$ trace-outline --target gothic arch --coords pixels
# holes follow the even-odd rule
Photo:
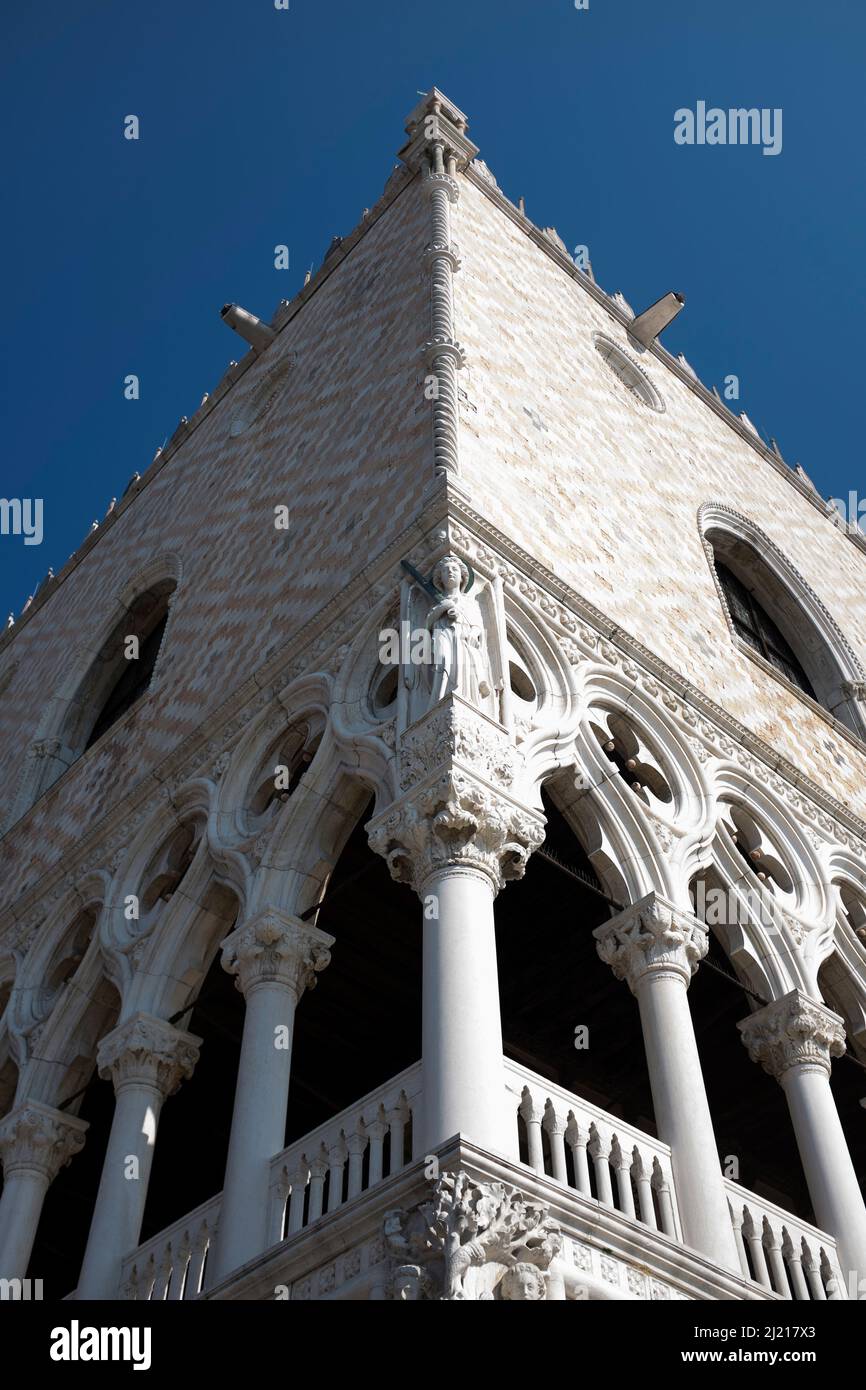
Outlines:
[[[166,627],[150,686],[159,679],[171,639],[173,602],[181,576],[180,559],[172,553],[156,557],[116,589],[110,612],[102,618],[92,639],[73,649],[52,694],[41,713],[35,735],[26,751],[8,825],[14,824],[47,789],[83,754],[93,727],[123,668],[118,666],[116,655],[120,638],[130,631],[147,635],[154,611],[166,610]]]
[[[718,502],[707,502],[698,511],[698,525],[713,580],[733,640],[763,664],[763,659],[738,639],[727,600],[716,570],[716,559],[723,560],[743,582],[751,581],[763,606],[778,625],[808,677],[820,705],[860,739],[866,738],[863,698],[864,669],[832,615],[796,567],[762,529],[744,515]]]
[[[219,854],[272,836],[281,813],[278,806],[267,807],[268,815],[257,813],[254,803],[269,759],[275,763],[277,758],[288,757],[290,769],[296,755],[311,762],[326,727],[330,695],[327,677],[315,676],[292,684],[281,694],[279,704],[272,704],[253,719],[233,750],[227,766],[218,781],[209,828],[209,835],[214,853]]]

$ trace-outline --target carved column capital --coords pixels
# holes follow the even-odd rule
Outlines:
[[[437,872],[450,867],[471,869],[488,877],[496,893],[509,881],[522,877],[530,854],[544,839],[544,818],[459,770],[448,771],[413,796],[408,797],[367,827],[370,846],[385,858],[393,879],[410,884],[422,896],[425,883]]]
[[[317,974],[330,963],[330,949],[335,939],[312,925],[274,909],[268,909],[236,929],[222,942],[222,964],[227,972],[236,976],[236,986],[246,996],[254,986],[266,983],[278,983],[287,988],[299,999],[305,990],[314,988]]]
[[[100,1043],[97,1050],[97,1064],[100,1077],[112,1080],[116,1093],[125,1086],[144,1085],[156,1089],[164,1098],[174,1093],[183,1081],[191,1076],[199,1055],[200,1038],[177,1029],[166,1021],[140,1012],[108,1034]]]
[[[626,980],[634,993],[642,980],[656,974],[679,975],[687,985],[708,948],[708,938],[705,926],[692,914],[677,907],[658,894],[652,893],[595,930],[598,954],[603,961],[611,966],[617,978]]]
[[[833,1058],[845,1053],[845,1032],[843,1020],[835,1013],[795,989],[781,998],[765,1006],[737,1024],[751,1059],[760,1063],[765,1071],[779,1080],[793,1067],[821,1071],[829,1077]]]
[[[15,1173],[31,1173],[42,1177],[49,1183],[53,1181],[60,1168],[68,1164],[83,1146],[88,1123],[36,1101],[28,1100],[7,1114],[0,1123],[0,1156],[6,1181]]]

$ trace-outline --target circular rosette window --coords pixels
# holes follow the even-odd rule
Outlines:
[[[596,350],[619,382],[642,404],[657,413],[662,413],[665,408],[663,399],[645,371],[622,349],[604,335],[596,334],[593,339]]]

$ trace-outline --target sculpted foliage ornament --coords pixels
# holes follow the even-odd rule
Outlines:
[[[51,1183],[61,1167],[67,1165],[83,1146],[88,1124],[74,1116],[64,1114],[38,1102],[28,1101],[7,1115],[0,1123],[0,1151],[5,1177],[8,1182],[14,1172],[36,1173]]]
[[[516,778],[521,757],[503,732],[490,721],[477,716],[458,701],[443,704],[405,732],[400,741],[400,787],[403,792],[419,784],[437,768],[448,764],[452,758],[465,764],[481,776],[497,785],[510,786]]]
[[[532,1201],[501,1182],[481,1183],[463,1171],[443,1174],[436,1182],[432,1199],[409,1210],[399,1209],[387,1213],[384,1224],[385,1245],[392,1265],[388,1296],[399,1301],[537,1301],[547,1299],[546,1272],[563,1247],[562,1235],[545,1204]]]
[[[488,1266],[505,1266],[505,1272],[499,1282],[499,1297],[536,1300],[547,1297],[543,1273],[562,1249],[562,1235],[545,1204],[531,1201],[503,1183],[480,1183],[463,1171],[443,1174],[437,1182],[433,1217],[436,1230],[442,1242],[445,1256],[445,1300],[494,1299],[491,1276],[499,1273]]]
[[[617,979],[626,979],[633,992],[648,972],[678,972],[688,983],[708,949],[707,929],[694,916],[676,907],[657,894],[652,893],[594,931],[598,953],[603,961],[611,966]]]
[[[144,1013],[139,1013],[107,1035],[100,1043],[97,1050],[97,1066],[100,1077],[112,1080],[116,1091],[126,1085],[144,1085],[154,1087],[164,1096],[169,1096],[177,1090],[184,1079],[189,1079],[198,1060],[200,1038],[177,1029],[167,1022]]]
[[[833,1058],[842,1056],[846,1049],[844,1022],[839,1016],[796,989],[761,1009],[737,1024],[752,1061],[760,1063],[766,1072],[780,1081],[788,1069],[800,1066],[830,1074]]]
[[[394,880],[410,884],[420,893],[432,873],[449,866],[471,867],[489,876],[497,892],[508,881],[522,877],[530,854],[544,839],[544,818],[532,813],[459,770],[449,771],[367,827],[370,847],[384,857]]]
[[[317,973],[328,966],[334,938],[301,920],[270,909],[233,931],[224,941],[222,947],[222,964],[227,972],[236,976],[237,987],[245,994],[257,984],[278,982],[286,986],[299,998],[304,991],[315,986]]]

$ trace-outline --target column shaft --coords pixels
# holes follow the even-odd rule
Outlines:
[[[738,1265],[732,1225],[689,1007],[686,984],[682,976],[650,973],[636,985],[657,1129],[660,1136],[671,1148],[676,1193],[685,1241],[723,1266],[736,1269]]]
[[[0,1124],[0,1149],[4,1170],[4,1187],[0,1205],[0,1279],[25,1279],[47,1189],[57,1173],[82,1147],[88,1126],[84,1121],[38,1102],[26,1101],[8,1114]],[[36,1277],[44,1277],[45,1271],[36,1271]]]
[[[162,1092],[154,1085],[131,1084],[118,1089],[114,1115],[77,1291],[78,1299],[117,1299],[122,1261],[138,1245],[152,1165],[157,1126],[163,1100]]]
[[[226,1170],[214,1262],[208,1282],[218,1279],[265,1249],[268,1244],[267,1218],[271,1159],[284,1148],[291,1064],[291,1046],[296,1002],[282,984],[264,982],[248,993]],[[285,1029],[286,1047],[276,1047],[277,1029]]]
[[[866,1279],[866,1209],[826,1072],[794,1066],[783,1075],[781,1082],[788,1104],[799,1151],[818,1226],[835,1237],[847,1287],[857,1289],[860,1281]]]
[[[270,908],[232,932],[223,943],[223,964],[245,996],[246,1008],[226,1171],[214,1251],[208,1274],[209,1286],[262,1252],[279,1237],[269,1228],[271,1160],[284,1148],[295,1012],[300,996],[315,983],[315,973],[328,965],[333,938],[297,919]]]
[[[751,1058],[779,1081],[785,1093],[817,1224],[835,1238],[847,1288],[857,1290],[860,1280],[866,1280],[866,1210],[830,1086],[832,1059],[845,1053],[845,1022],[836,1014],[796,989],[753,1013],[738,1025]]]
[[[139,1243],[155,1146],[158,1121],[164,1099],[178,1089],[183,1078],[191,1075],[197,1059],[200,1039],[148,1014],[140,1013],[127,1020],[102,1040],[96,1053],[99,1076],[113,1081],[116,1099],[109,1140],[77,1290],[78,1300],[105,1300],[118,1298],[123,1260]]]
[[[425,900],[431,894],[437,899],[438,918],[424,921],[422,1034],[424,1087],[424,1123],[420,1152],[428,1152],[458,1132],[485,1146],[502,1153],[513,1154],[517,1143],[516,1123],[509,1124],[506,1105],[493,907],[495,887],[488,876],[470,869],[450,866],[434,872],[422,887]]]
[[[651,894],[596,930],[599,954],[630,987],[638,1000],[658,1136],[670,1146],[677,1202],[685,1242],[728,1270],[741,1271],[687,996],[689,980],[707,949],[706,928],[691,914],[680,909],[657,894]]]

